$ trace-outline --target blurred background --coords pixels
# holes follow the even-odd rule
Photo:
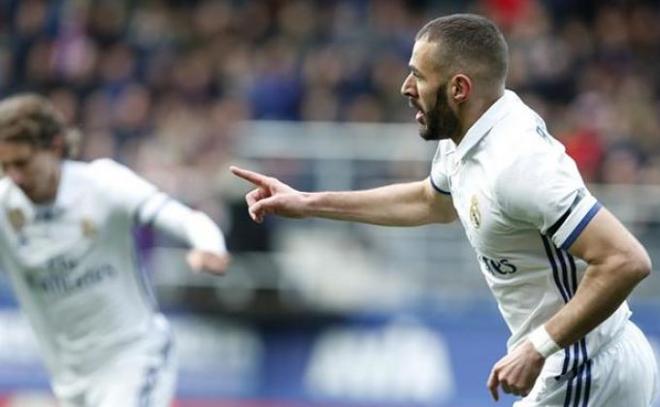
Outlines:
[[[396,229],[317,220],[293,221],[272,218],[257,226],[247,216],[243,196],[249,187],[228,175],[228,165],[237,164],[272,174],[300,189],[355,189],[426,178],[435,146],[418,138],[413,111],[399,94],[416,31],[431,18],[454,12],[477,12],[497,21],[509,42],[511,62],[508,85],[544,117],[552,134],[564,143],[594,193],[644,242],[656,264],[660,264],[660,29],[659,1],[484,0],[480,1],[416,0],[229,0],[225,1],[145,0],[0,0],[0,97],[31,90],[45,94],[83,135],[82,160],[111,157],[129,166],[173,196],[210,214],[224,230],[235,259],[228,275],[220,279],[190,273],[183,261],[185,249],[150,230],[135,231],[145,268],[154,283],[160,304],[174,326],[181,360],[177,406],[430,406],[475,407],[492,405],[485,384],[491,366],[504,354],[508,333],[478,269],[475,257],[459,225]],[[0,406],[54,406],[29,327],[19,313],[6,277],[0,273]],[[660,350],[660,277],[655,273],[638,288],[632,297],[633,317]]]

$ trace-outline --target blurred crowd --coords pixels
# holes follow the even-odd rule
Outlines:
[[[508,86],[521,94],[545,118],[552,133],[565,143],[589,182],[660,184],[660,10],[657,2],[629,1],[616,2],[555,0],[410,1],[396,0],[143,0],[0,0],[0,96],[21,91],[38,91],[50,96],[69,121],[84,133],[83,158],[111,156],[135,168],[169,192],[184,197],[218,216],[217,199],[221,179],[231,158],[231,127],[236,121],[250,119],[393,122],[413,122],[413,113],[399,93],[416,31],[430,18],[452,12],[479,12],[497,21],[510,43],[511,64]]]

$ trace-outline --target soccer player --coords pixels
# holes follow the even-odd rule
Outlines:
[[[548,134],[544,121],[513,92],[504,88],[507,71],[507,45],[498,27],[483,17],[460,13],[431,20],[417,33],[409,65],[410,71],[400,90],[415,110],[421,136],[427,140],[440,140],[428,179],[362,191],[303,193],[271,177],[232,166],[232,172],[257,186],[245,196],[251,217],[258,223],[269,213],[294,218],[317,217],[382,225],[403,226],[451,222],[458,216],[474,249],[483,274],[512,333],[508,343],[508,353],[494,365],[486,384],[495,400],[499,400],[499,390],[523,397],[514,406],[610,406],[649,407],[656,391],[657,375],[653,352],[643,333],[628,319],[631,313],[625,300],[635,286],[651,272],[651,262],[644,248],[587,190],[572,159],[567,156],[563,146]]]
[[[67,135],[69,131],[49,101],[38,95],[27,94],[10,97],[0,102],[0,162],[5,176],[0,182],[0,263],[11,278],[18,299],[34,330],[49,373],[54,393],[63,407],[169,407],[174,392],[176,380],[176,359],[169,326],[158,310],[137,264],[132,229],[138,225],[152,225],[158,230],[180,239],[191,247],[186,260],[192,269],[221,275],[228,264],[223,235],[210,218],[175,201],[127,168],[109,159],[85,163],[68,159],[74,146]]]

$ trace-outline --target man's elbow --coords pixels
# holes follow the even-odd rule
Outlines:
[[[637,273],[639,276],[640,281],[647,277],[651,274],[652,268],[652,262],[648,254],[645,250],[643,253],[642,259],[640,259],[637,269]]]
[[[631,279],[633,279],[638,282],[642,281],[644,279],[649,276],[652,270],[652,262],[646,250],[642,249],[637,251],[633,254],[628,255],[626,262],[627,267],[626,268]]]

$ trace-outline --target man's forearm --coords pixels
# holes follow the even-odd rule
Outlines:
[[[642,266],[628,262],[623,259],[612,259],[611,261],[601,264],[589,265],[581,282],[573,298],[544,325],[549,334],[560,347],[568,346],[583,337],[613,314],[647,273]]]
[[[138,221],[143,224],[152,224],[157,230],[188,244],[191,248],[221,254],[226,252],[225,240],[222,232],[216,224],[208,216],[201,212],[193,210],[175,200],[169,199],[164,193],[153,197],[153,204],[146,205],[138,215]]]
[[[429,194],[438,194],[434,191],[429,191],[426,185],[427,181],[419,181],[410,183],[398,184],[362,191],[332,192],[321,192],[308,194],[308,216],[389,226],[415,226],[430,223],[441,222],[448,222],[454,219],[453,209],[450,200],[446,198],[446,202],[438,202],[438,198]]]

